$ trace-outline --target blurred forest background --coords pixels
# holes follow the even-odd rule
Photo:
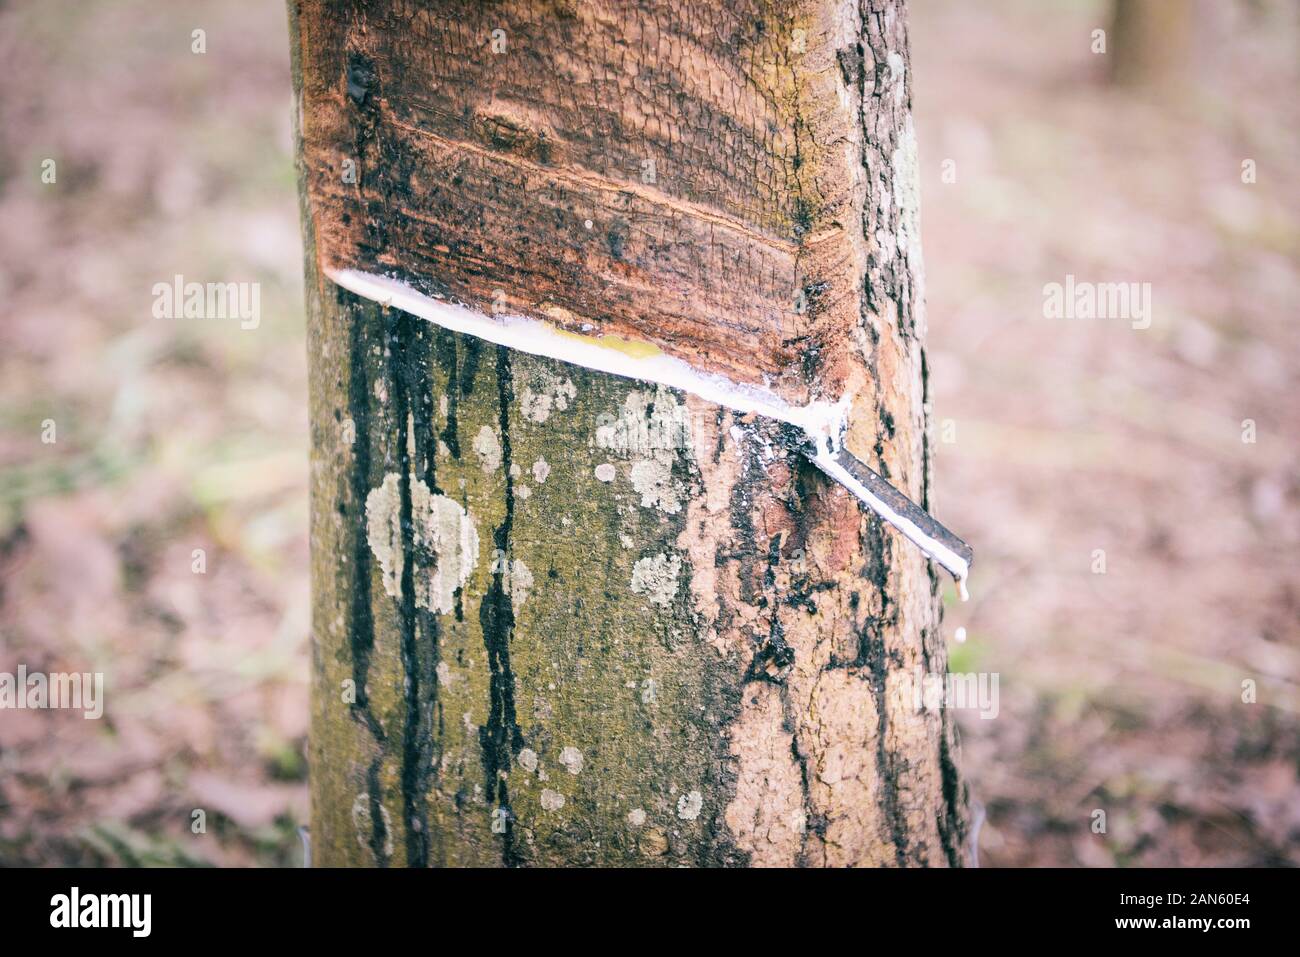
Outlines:
[[[1106,2],[913,0],[911,22],[937,462],[935,512],[978,550],[970,604],[946,601],[953,671],[997,672],[1001,711],[993,721],[963,711],[963,767],[978,803],[982,865],[1300,865],[1300,484],[1297,447],[1300,273],[1300,15],[1293,0],[1187,1],[1191,12],[1128,60]],[[9,67],[0,107],[0,670],[105,671],[109,707],[102,722],[64,711],[0,713],[0,864],[299,865],[306,800],[308,633],[306,361],[285,10],[277,1],[31,0],[0,5],[0,56]],[[261,283],[261,324],[153,319],[151,287],[174,277]],[[1151,282],[1154,323],[1140,331],[1123,321],[1043,319],[1043,284],[1077,280]],[[191,833],[192,809],[207,810],[206,834]],[[57,183],[40,182],[43,159],[57,160]],[[206,30],[206,54],[191,53],[193,29]],[[1108,30],[1108,52],[1093,53],[1094,29]],[[1094,810],[1107,812],[1106,834],[1093,833]],[[1245,680],[1257,682],[1257,703],[1242,702]],[[194,549],[204,549],[206,573],[194,574]],[[1254,420],[1257,441],[1242,442],[1245,419]],[[50,418],[58,441],[41,442]]]

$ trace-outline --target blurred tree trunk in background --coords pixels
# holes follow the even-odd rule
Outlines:
[[[902,0],[741,3],[597,3],[407,4],[290,0],[305,240],[311,376],[314,705],[311,751],[313,861],[322,865],[792,864],[957,865],[965,860],[966,804],[950,713],[916,706],[916,677],[946,671],[936,573],[921,554],[790,449],[778,424],[742,416],[684,394],[489,345],[351,295],[324,276],[319,236],[361,217],[378,249],[397,231],[405,197],[448,184],[396,152],[393,102],[400,98],[481,140],[475,121],[489,107],[517,118],[497,121],[484,145],[440,149],[470,175],[511,152],[530,124],[546,125],[549,151],[534,158],[566,157],[569,180],[624,179],[646,198],[688,218],[712,204],[789,245],[806,289],[838,288],[853,405],[848,445],[917,501],[928,505],[930,454],[909,52]],[[349,159],[357,172],[356,202],[326,203],[316,184],[345,175]],[[594,170],[600,155],[660,156],[657,181],[639,164]],[[520,220],[539,245],[574,241],[568,226]],[[456,75],[496,55],[499,73],[469,84]],[[438,83],[399,65],[405,56],[433,57]],[[691,184],[721,167],[722,195],[696,194]],[[723,275],[743,285],[753,264],[738,258]],[[556,118],[576,101],[583,128]]]
[[[1177,92],[1188,79],[1192,66],[1194,30],[1199,4],[1194,0],[1114,0],[1109,38],[1110,72],[1112,80],[1119,85],[1165,93]]]

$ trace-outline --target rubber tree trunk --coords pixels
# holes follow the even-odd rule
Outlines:
[[[778,425],[669,390],[490,345],[352,296],[322,274],[321,231],[351,228],[358,209],[377,248],[402,235],[410,204],[438,189],[492,189],[481,164],[525,150],[537,168],[602,195],[620,178],[671,222],[713,207],[794,248],[800,276],[776,277],[816,302],[820,290],[842,290],[830,315],[854,400],[848,445],[915,499],[928,505],[929,471],[916,171],[904,5],[900,2],[428,4],[292,0],[290,5],[304,217],[311,376],[314,708],[311,741],[313,862],[326,865],[955,865],[964,861],[965,802],[949,715],[916,705],[916,677],[945,671],[937,573],[918,551],[794,453]],[[448,173],[405,161],[384,137],[398,98],[463,133],[473,149],[438,148],[427,163],[463,163]],[[668,285],[680,279],[638,252],[636,222],[619,239],[579,208],[573,224],[520,220],[512,228],[579,261],[585,230]],[[714,263],[702,247],[698,259],[738,291],[772,281],[745,255]],[[362,203],[340,207],[318,183],[336,181],[354,161]],[[427,203],[422,229],[455,232],[464,205]],[[497,276],[501,265],[453,249],[444,268]],[[349,98],[371,111],[340,133]],[[653,177],[636,158],[659,157]]]

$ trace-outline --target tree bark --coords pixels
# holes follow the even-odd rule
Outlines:
[[[1198,15],[1196,0],[1114,0],[1111,22],[1111,80],[1118,85],[1135,88],[1144,88],[1157,93],[1170,94],[1180,91],[1189,79],[1191,69],[1195,22]]]
[[[670,390],[495,346],[359,298],[332,283],[324,271],[347,256],[466,302],[505,296],[511,309],[559,321],[583,316],[744,381],[769,380],[792,396],[850,395],[849,448],[928,508],[930,469],[916,171],[905,16],[901,0],[709,4],[666,0],[480,4],[290,0],[305,241],[311,373],[314,706],[311,745],[313,862],[326,865],[960,865],[965,858],[966,802],[950,715],[916,705],[917,676],[946,670],[936,573],[922,554],[799,456],[785,426]],[[647,322],[646,300],[669,303]]]

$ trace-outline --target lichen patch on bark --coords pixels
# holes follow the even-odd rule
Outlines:
[[[678,592],[681,561],[677,555],[656,555],[640,559],[634,567],[630,584],[632,592],[645,596],[651,603],[664,607],[671,606]]]
[[[485,425],[479,430],[474,440],[473,449],[478,457],[481,468],[486,473],[494,472],[500,467],[502,459],[502,447],[496,432],[492,427]]]
[[[416,605],[442,614],[454,609],[456,592],[464,586],[477,565],[480,545],[477,529],[467,511],[447,496],[432,493],[421,479],[411,481],[413,541],[416,551],[414,575]],[[370,492],[366,501],[367,538],[371,550],[381,567],[383,588],[388,595],[400,598],[405,556],[401,537],[400,474],[388,473],[381,485]]]
[[[531,571],[523,560],[518,557],[509,561],[508,570],[504,575],[503,589],[511,598],[512,610],[517,618],[527,598],[529,590],[534,584],[534,579]]]
[[[571,379],[550,374],[542,369],[531,381],[523,384],[519,394],[520,408],[524,418],[536,424],[543,424],[549,419],[553,411],[565,411],[576,395],[576,389]]]
[[[629,471],[629,478],[634,489],[639,493],[642,506],[649,508],[655,508],[671,515],[680,511],[682,489],[673,479],[671,458],[661,452],[657,457],[644,459],[634,462]]]

